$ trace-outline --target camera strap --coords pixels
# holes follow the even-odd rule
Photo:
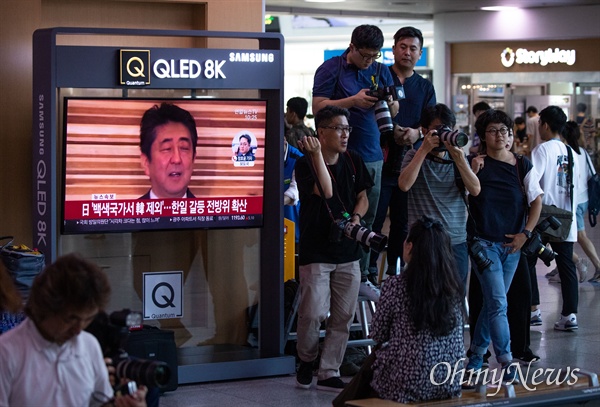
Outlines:
[[[320,183],[313,164],[311,155],[307,155],[308,162],[311,173],[315,181],[315,183],[324,202],[329,215],[332,221],[336,220],[326,198],[322,187]],[[327,172],[328,171],[334,185],[334,192],[337,198],[341,205],[344,212],[349,213],[346,208],[339,194],[339,190],[337,182],[331,170],[326,163]],[[354,165],[353,161],[350,155],[346,149],[345,153],[348,157],[350,161],[353,171],[354,171],[352,177],[354,183],[355,181],[356,169]],[[340,155],[338,160],[342,159],[342,155]]]
[[[455,184],[458,189],[460,194],[468,210],[468,204],[465,193],[466,188],[459,171],[454,160],[445,159],[435,155],[428,153],[426,156],[426,158],[437,163],[444,164],[453,164]]]

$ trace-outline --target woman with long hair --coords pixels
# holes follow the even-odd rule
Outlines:
[[[372,322],[372,338],[381,346],[376,352],[371,385],[381,398],[403,403],[450,398],[461,394],[461,382],[452,379],[452,370],[457,366],[463,367],[460,362],[464,355],[462,302],[464,297],[463,285],[457,271],[449,236],[439,221],[423,216],[412,225],[404,245],[403,258],[407,264],[401,275],[389,277],[383,285],[380,300]]]
[[[585,229],[585,216],[588,206],[588,191],[587,182],[595,174],[591,160],[585,148],[580,147],[581,134],[579,125],[574,121],[567,121],[562,133],[563,138],[576,154],[574,156],[576,164],[579,169],[579,177],[575,181],[575,190],[579,192],[578,196],[574,197],[577,207],[576,211],[577,231],[577,241],[585,253],[589,258],[595,267],[595,274],[589,281],[600,282],[600,260],[593,244],[586,234]],[[587,274],[587,259],[581,258],[573,251],[573,260],[575,263],[580,282],[584,282]],[[550,282],[560,282],[560,278],[557,270],[552,270],[549,274]]]

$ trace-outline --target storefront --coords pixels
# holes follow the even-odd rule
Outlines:
[[[523,115],[528,106],[533,105],[540,110],[549,105],[559,105],[564,109],[569,119],[575,119],[577,103],[585,103],[587,107],[586,114],[593,116],[598,130],[600,114],[599,94],[600,89],[600,37],[575,40],[519,41],[509,40],[478,42],[454,43],[450,45],[452,103],[457,117],[457,124],[471,132],[474,119],[471,110],[474,103],[485,101],[495,108],[504,110],[514,118]]]

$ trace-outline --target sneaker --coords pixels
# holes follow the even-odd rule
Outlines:
[[[301,388],[308,389],[311,387],[313,375],[313,362],[307,362],[301,361],[296,375],[296,382],[297,386]]]
[[[501,378],[502,382],[510,384],[519,384],[520,382],[518,372],[518,368],[516,363],[508,363],[502,365],[502,371],[501,369],[502,374]]]
[[[378,275],[376,274],[369,273],[367,277],[368,281],[369,281],[377,288],[379,288],[380,285],[378,281]]]
[[[558,270],[556,267],[549,272],[545,274],[545,277],[549,278],[558,274]]]
[[[336,392],[341,392],[347,384],[338,377],[331,377],[324,380],[317,380],[317,389],[320,390]]]
[[[600,270],[596,270],[596,271],[593,277],[587,281],[590,282],[595,283],[600,282]]]
[[[540,357],[539,356],[534,354],[530,349],[528,349],[521,355],[516,355],[518,356],[513,355],[513,360],[515,360],[524,365],[534,364],[540,361]]]
[[[580,258],[576,263],[576,267],[577,273],[579,277],[579,282],[584,282],[587,276],[589,262],[588,259],[584,258]]]
[[[562,316],[561,314],[561,317],[559,321],[555,322],[554,327],[555,330],[566,331],[572,331],[578,329],[577,319],[575,314],[572,313],[567,316]]]
[[[559,274],[557,274],[551,277],[547,280],[551,283],[560,283],[561,281]]]
[[[367,280],[368,281],[361,282],[360,285],[359,292],[359,296],[363,296],[374,302],[378,302],[380,295],[380,290],[371,283],[371,281]]]
[[[538,309],[536,310],[531,312],[530,323],[531,326],[538,326],[542,325],[541,311]]]

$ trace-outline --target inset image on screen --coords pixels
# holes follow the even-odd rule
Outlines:
[[[255,99],[138,99],[101,98],[65,98],[63,129],[63,180],[62,234],[118,232],[169,229],[262,227],[264,179],[264,144],[266,132],[266,101]]]

